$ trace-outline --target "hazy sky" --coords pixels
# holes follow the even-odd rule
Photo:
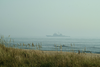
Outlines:
[[[40,36],[44,36],[48,34],[52,34],[51,35],[58,32],[63,34],[66,35],[74,37],[74,36],[87,37],[100,37],[100,0],[0,0],[0,35],[8,36],[9,35],[16,37],[29,37]]]

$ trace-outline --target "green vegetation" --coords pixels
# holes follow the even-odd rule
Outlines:
[[[10,47],[5,47],[4,43],[1,39],[0,42],[1,43],[0,46],[0,67],[100,67],[100,57],[98,56],[99,57],[87,56],[86,54],[82,53],[78,54],[78,53],[71,52],[73,53],[58,51],[59,52],[53,51],[41,51],[40,49],[38,50],[30,50],[26,49],[28,50],[23,49],[19,49]],[[23,45],[24,46],[25,46],[24,42]],[[33,42],[32,45],[33,46],[34,46]],[[62,47],[59,48],[62,49]]]

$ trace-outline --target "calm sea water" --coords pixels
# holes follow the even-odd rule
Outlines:
[[[91,52],[94,53],[100,53],[100,39],[98,38],[99,39],[94,38],[96,39],[92,38],[69,38],[65,37],[67,38],[62,37],[64,38],[59,37],[61,38],[57,37],[56,38],[50,37],[51,38],[47,37],[43,37],[39,38],[40,37],[37,37],[33,38],[11,38],[14,39],[14,40],[15,41],[10,43],[15,45],[15,48],[30,49],[34,49],[34,50],[38,49],[35,47],[29,46],[31,47],[27,46],[28,47],[24,46],[20,46],[17,47],[17,44],[21,44],[22,45],[24,42],[24,44],[28,44],[32,45],[33,42],[35,46],[39,44],[40,45],[42,45],[42,49],[41,47],[40,50],[44,50],[47,51],[45,50],[52,51],[58,51],[56,50],[60,51],[61,49],[60,50],[60,45],[62,45],[62,51],[66,51],[70,52],[71,51],[78,52],[78,50],[83,51],[85,51],[87,53]]]

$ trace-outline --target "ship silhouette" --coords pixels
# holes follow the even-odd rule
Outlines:
[[[59,34],[55,33],[52,35],[45,35],[48,37],[69,37],[71,36],[67,36],[57,33]]]

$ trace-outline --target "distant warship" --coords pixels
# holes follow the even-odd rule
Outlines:
[[[71,36],[67,36],[60,34],[55,33],[52,35],[45,35],[48,37],[69,37]]]

